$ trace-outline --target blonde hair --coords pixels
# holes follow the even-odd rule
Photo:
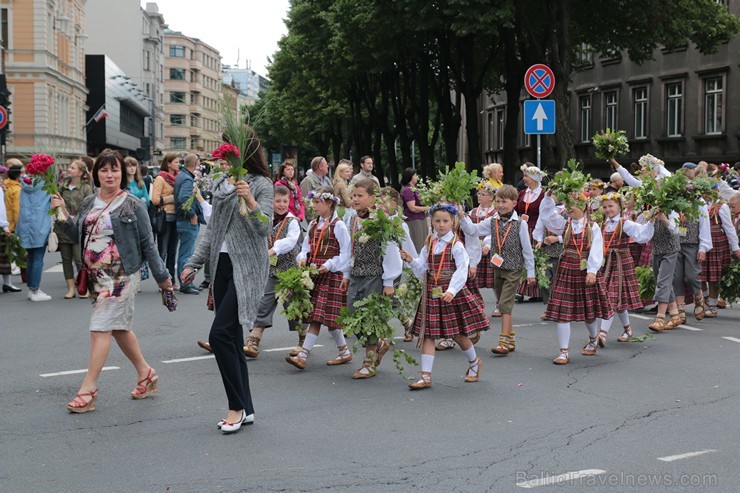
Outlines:
[[[22,168],[23,164],[19,159],[15,158],[11,158],[6,161],[6,166],[9,168],[13,166],[18,166]]]
[[[491,179],[494,171],[498,170],[503,171],[503,167],[502,164],[498,163],[492,163],[483,167],[483,171],[482,171],[484,179]]]
[[[336,185],[339,181],[344,179],[340,175],[348,169],[353,170],[353,165],[347,160],[341,160],[335,169],[334,173],[333,184]]]

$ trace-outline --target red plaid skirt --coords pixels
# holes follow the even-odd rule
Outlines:
[[[469,276],[466,282],[466,286],[471,293],[476,299],[476,300],[485,310],[485,303],[479,288],[477,275],[476,278],[470,278]]]
[[[531,285],[527,284],[526,279],[521,281],[517,289],[517,294],[524,296],[527,296],[535,298],[541,298],[542,295],[538,286],[537,283]]]
[[[732,260],[730,246],[725,233],[722,227],[722,223],[714,218],[710,218],[711,232],[713,247],[706,255],[706,260],[702,264],[702,272],[700,277],[701,281],[712,282],[718,282],[722,277],[723,272],[730,264]]]
[[[586,285],[586,270],[580,270],[580,262],[575,251],[572,247],[568,247],[561,258],[557,274],[555,278],[545,314],[549,319],[557,322],[592,321],[598,318],[607,319],[614,315],[610,304],[603,278],[597,273],[597,282],[590,286]]]
[[[477,284],[479,288],[494,288],[494,267],[491,263],[491,252],[485,255],[482,255],[481,259],[478,265],[476,278]]]
[[[326,326],[331,329],[340,328],[336,321],[340,313],[341,308],[347,306],[347,293],[340,289],[342,278],[342,273],[338,272],[329,272],[313,277],[314,288],[311,292],[311,301],[314,307],[306,319],[306,323],[318,323]]]
[[[652,260],[653,254],[652,256],[653,247],[652,240],[647,243],[642,245],[641,254],[639,259],[636,266],[652,266]]]
[[[6,254],[6,243],[5,236],[0,232],[0,275],[11,275],[11,264]]]
[[[643,249],[643,245],[637,242],[629,243],[629,248],[633,261],[634,266],[640,266],[641,253]]]
[[[644,306],[639,294],[639,284],[636,276],[634,263],[629,251],[626,247],[626,240],[623,245],[609,251],[605,266],[601,270],[601,274],[608,293],[609,298],[612,309],[617,311],[630,310],[635,310]]]
[[[432,273],[428,271],[426,287],[426,328],[424,332],[425,337],[434,339],[449,338],[458,335],[470,336],[489,329],[490,325],[489,319],[485,313],[483,304],[471,293],[467,286],[460,290],[450,303],[444,302],[440,299],[432,299],[432,290],[434,285]],[[424,322],[421,306],[417,311],[414,323],[413,334],[417,336],[421,333]],[[445,274],[444,270],[438,284],[444,292],[448,289],[451,272]]]

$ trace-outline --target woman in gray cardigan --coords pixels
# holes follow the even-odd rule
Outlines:
[[[228,415],[217,424],[224,434],[237,432],[243,424],[253,423],[254,413],[250,391],[246,360],[242,350],[244,342],[243,326],[249,326],[256,317],[256,311],[266,283],[269,266],[267,242],[272,228],[272,221],[262,222],[257,218],[260,212],[269,218],[273,215],[273,185],[269,178],[270,174],[259,146],[259,141],[255,138],[250,145],[244,165],[248,172],[246,178],[233,184],[225,178],[216,181],[214,185],[212,213],[204,235],[181,275],[181,281],[184,286],[193,280],[195,272],[208,262],[214,275],[212,285],[215,310],[215,315],[209,336],[209,342],[216,359],[227,395],[229,408]],[[244,198],[251,212],[246,216],[242,216],[239,210],[238,197]]]
[[[131,393],[132,399],[143,399],[157,391],[157,374],[144,359],[137,339],[132,330],[135,298],[139,282],[139,270],[144,260],[148,260],[154,277],[161,289],[172,289],[171,279],[155,247],[147,210],[141,201],[125,191],[123,157],[116,151],[106,150],[98,156],[93,168],[93,180],[99,192],[84,199],[76,217],[71,217],[61,196],[57,194],[52,199],[52,207],[59,207],[67,220],[62,225],[65,233],[82,247],[81,258],[88,275],[88,288],[92,294],[93,308],[89,327],[91,339],[90,359],[87,373],[75,398],[66,405],[71,413],[83,413],[95,410],[95,403],[98,395],[97,380],[108,357],[112,336],[138,372],[137,385]]]

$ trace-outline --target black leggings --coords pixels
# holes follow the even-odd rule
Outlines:
[[[219,259],[217,269],[213,282],[213,293],[215,309],[215,316],[209,336],[209,341],[217,362],[222,377],[228,400],[230,410],[245,410],[247,415],[254,413],[250,390],[246,358],[243,353],[243,330],[238,317],[238,305],[236,289],[233,280],[233,267],[229,255],[221,252]]]

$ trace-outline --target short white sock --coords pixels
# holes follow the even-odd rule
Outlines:
[[[629,313],[627,310],[617,312],[618,315],[620,320],[624,327],[626,327],[630,326],[630,322]]]
[[[302,347],[306,350],[299,353],[298,357],[303,358],[301,359],[306,359],[308,353],[313,347],[318,340],[318,336],[309,332],[306,336]]]
[[[431,373],[432,371],[435,355],[430,355],[422,354],[421,359],[421,368],[422,372],[427,373]]]
[[[463,353],[466,357],[468,361],[472,363],[472,362],[476,360],[477,356],[475,349],[475,346],[471,345],[471,346],[468,350],[464,350],[462,351]]]
[[[557,331],[560,348],[563,349],[569,348],[570,332],[570,323],[557,323]]]
[[[708,298],[707,301],[707,305],[708,305],[713,308],[716,308],[718,302],[718,298]]]
[[[596,337],[598,333],[598,326],[596,321],[591,322],[586,322],[586,326],[588,330],[589,334],[592,338]]]
[[[608,319],[603,319],[600,326],[601,330],[602,330],[608,333],[612,325],[614,319],[614,315]]]
[[[344,346],[346,346],[346,340],[342,330],[338,329],[334,329],[336,330],[330,330],[329,332],[334,340],[338,348]]]

